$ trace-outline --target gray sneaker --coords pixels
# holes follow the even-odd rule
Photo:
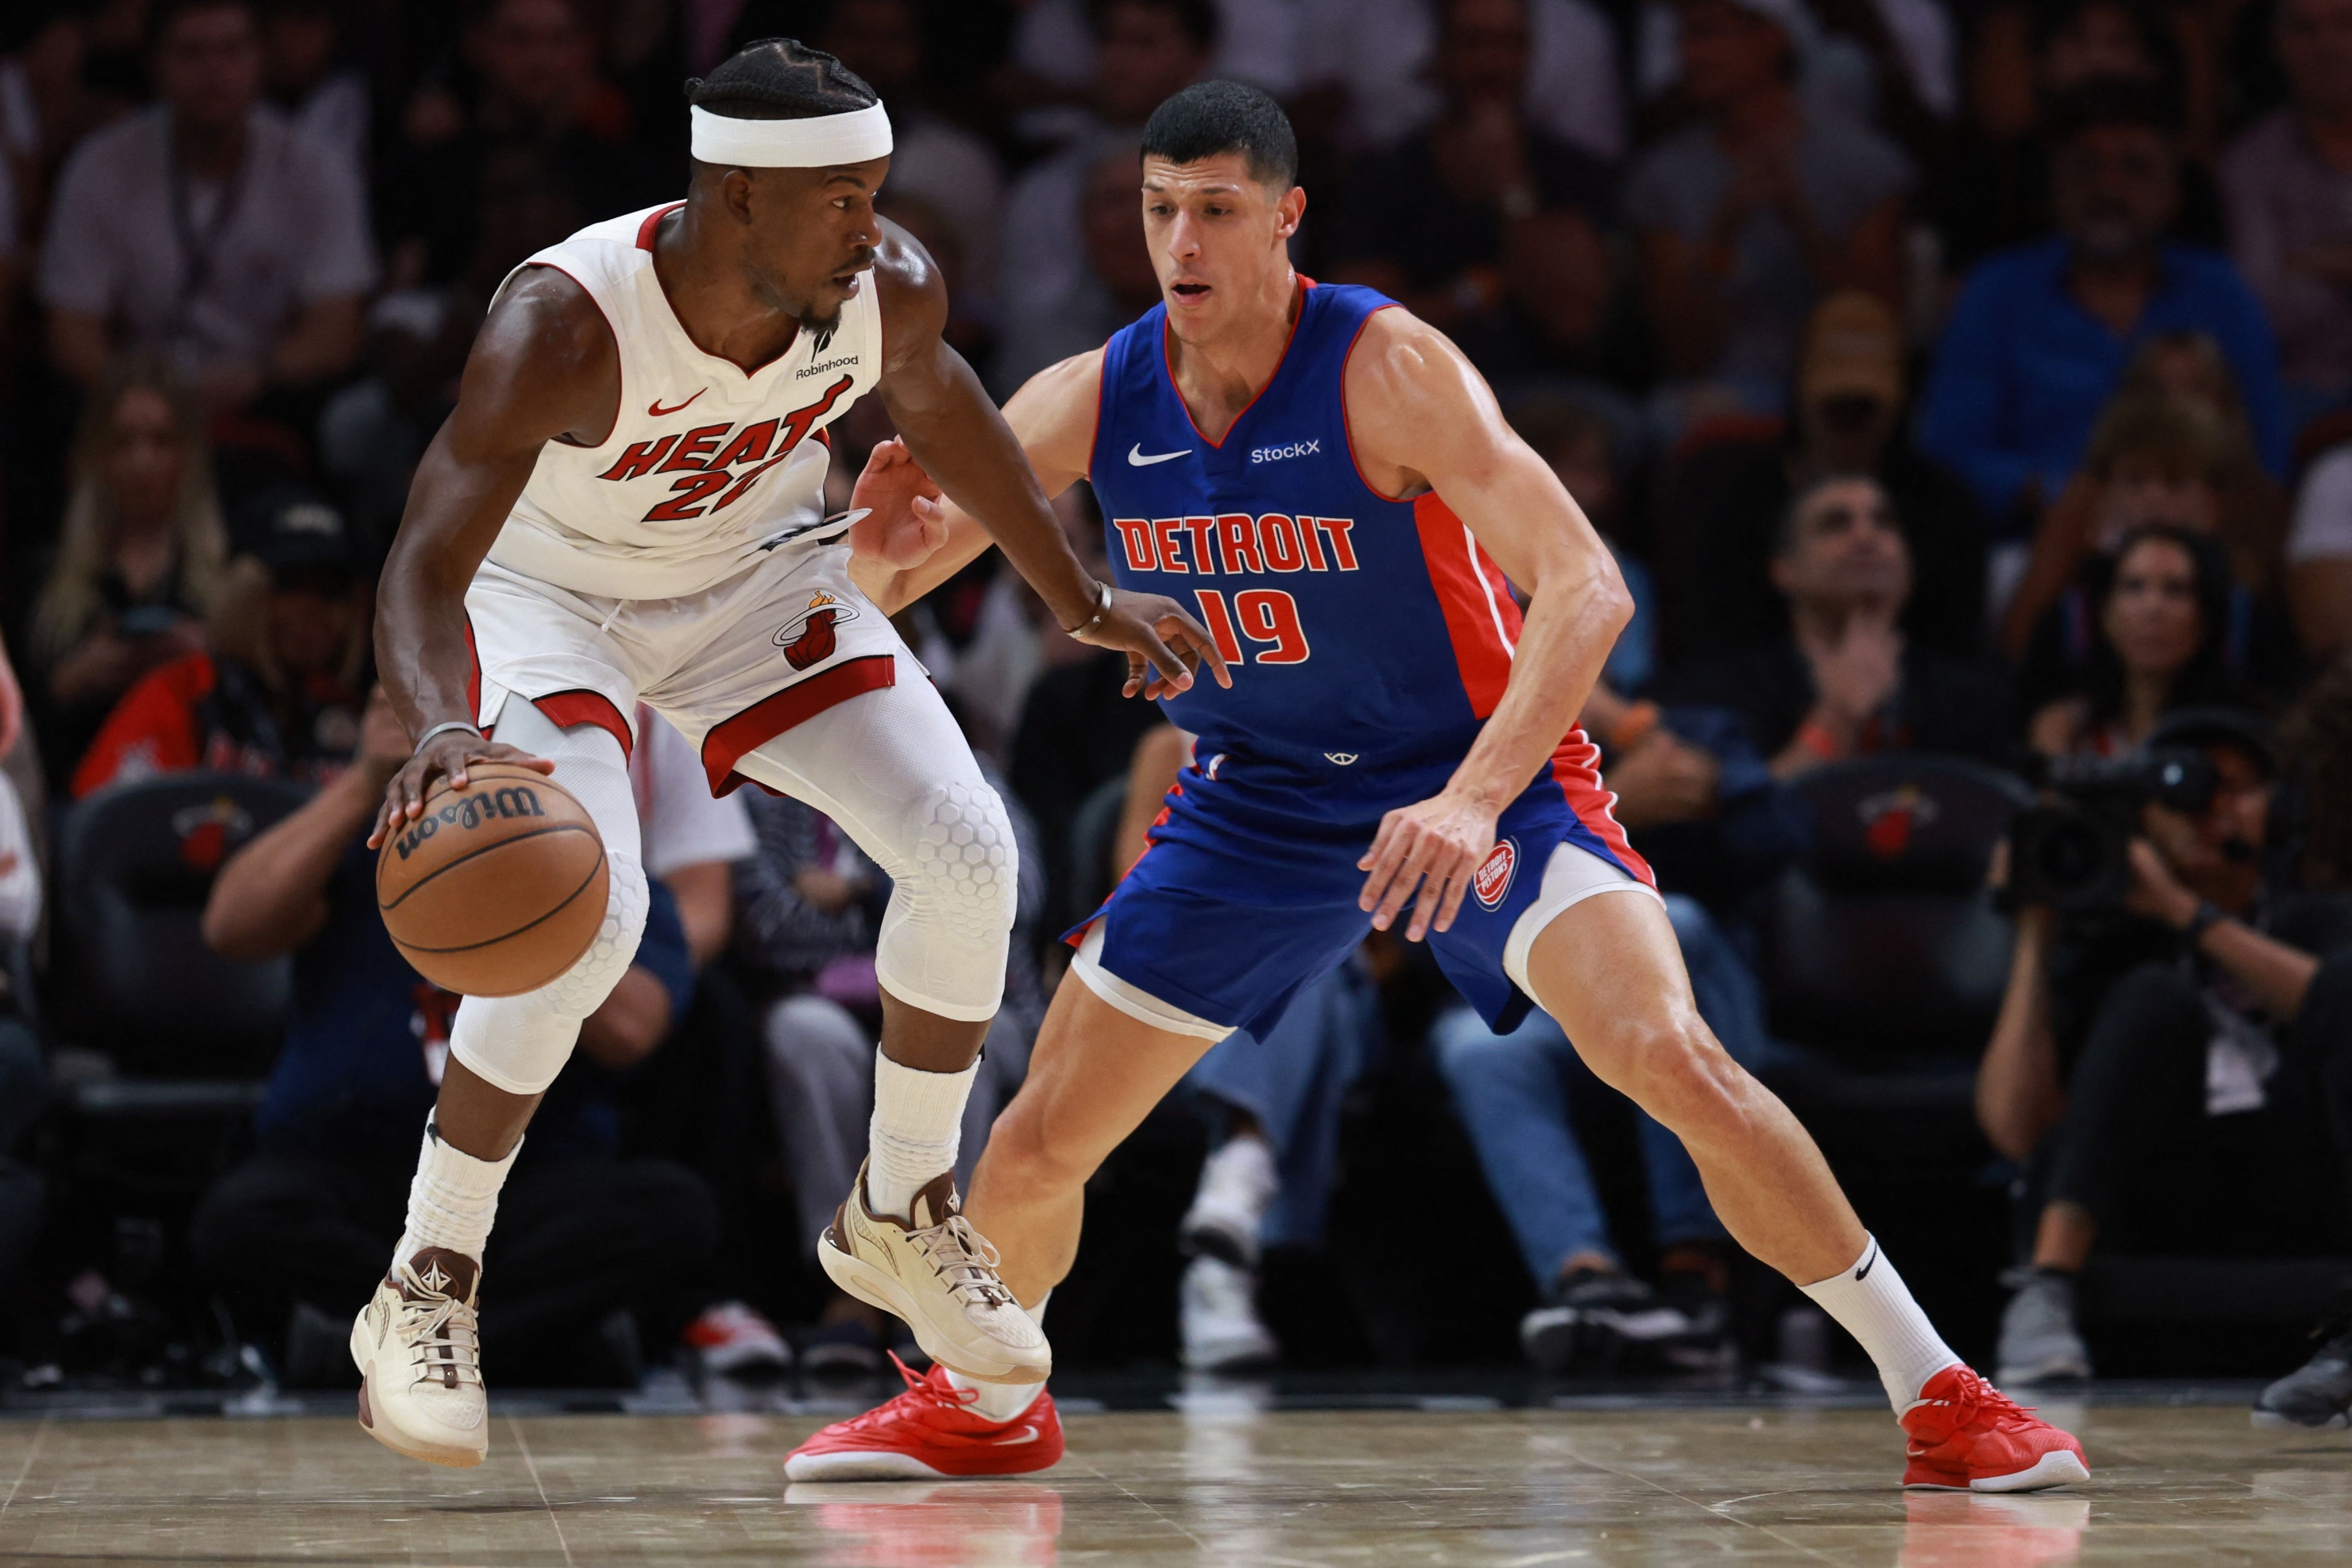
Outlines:
[[[2087,1349],[2077,1327],[2074,1279],[2063,1272],[2024,1267],[2006,1272],[2001,1280],[2014,1291],[2003,1313],[1997,1352],[1997,1384],[2003,1389],[2090,1378],[2092,1370]]]
[[[2256,1399],[2252,1415],[2254,1425],[2269,1426],[2288,1426],[2315,1428],[2342,1428],[2352,1425],[2352,1326],[2347,1326],[2326,1342],[2305,1366],[2270,1384]]]

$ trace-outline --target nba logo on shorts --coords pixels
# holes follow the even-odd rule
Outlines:
[[[1505,838],[1496,845],[1474,875],[1473,890],[1481,905],[1490,910],[1498,908],[1507,894],[1514,879],[1518,854],[1515,838]]]

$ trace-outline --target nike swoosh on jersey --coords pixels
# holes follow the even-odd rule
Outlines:
[[[1141,453],[1139,442],[1131,447],[1128,458],[1131,466],[1143,467],[1164,462],[1190,454],[1192,449],[1188,448],[1178,451],[1147,456]]]
[[[648,405],[648,414],[656,418],[681,411],[698,398],[708,386],[699,389],[685,400],[668,408],[665,408],[660,405],[657,398]]]

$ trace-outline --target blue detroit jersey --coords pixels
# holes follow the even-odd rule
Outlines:
[[[1192,690],[1162,702],[1170,721],[1200,736],[1202,756],[1226,752],[1285,764],[1317,782],[1319,800],[1379,795],[1393,806],[1434,767],[1451,772],[1503,693],[1520,617],[1501,574],[1446,504],[1433,494],[1403,500],[1381,495],[1360,475],[1352,458],[1341,390],[1347,358],[1368,318],[1393,302],[1368,289],[1324,284],[1305,286],[1293,333],[1273,378],[1217,444],[1195,427],[1169,373],[1162,305],[1114,336],[1106,348],[1090,480],[1105,517],[1107,548],[1121,586],[1164,594],[1196,612],[1233,667],[1230,692],[1203,676]]]
[[[1200,738],[1139,859],[1103,908],[1102,964],[1111,974],[1201,1018],[1262,1033],[1278,1019],[1297,986],[1345,958],[1370,926],[1356,900],[1365,875],[1357,866],[1386,811],[1440,793],[1504,693],[1521,617],[1505,581],[1461,521],[1436,494],[1400,500],[1374,491],[1354,464],[1344,408],[1344,368],[1368,317],[1393,302],[1364,288],[1306,284],[1286,351],[1267,385],[1216,444],[1199,432],[1171,380],[1161,306],[1114,336],[1106,347],[1091,474],[1115,573],[1122,586],[1161,593],[1195,610],[1232,667],[1230,691],[1207,679],[1161,704],[1170,720]],[[1517,919],[1533,907],[1549,855],[1566,843],[1616,865],[1631,883],[1650,884],[1648,869],[1612,817],[1591,742],[1573,730],[1499,816],[1496,847],[1478,869],[1454,929],[1429,938],[1439,964],[1496,1027],[1510,1028],[1529,1005],[1503,971]]]

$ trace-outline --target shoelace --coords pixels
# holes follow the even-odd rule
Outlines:
[[[905,1391],[889,1401],[851,1420],[850,1429],[866,1429],[894,1418],[894,1413],[909,1406],[926,1406],[950,1411],[961,1411],[978,1401],[978,1391],[958,1389],[943,1378],[936,1383],[912,1371],[893,1351],[887,1354],[907,1384]]]
[[[1956,1391],[1950,1398],[1941,1402],[1949,1412],[1955,1432],[1981,1415],[1998,1431],[2020,1430],[2037,1424],[2032,1413],[2035,1407],[2021,1406],[1969,1369],[1962,1368]]]
[[[975,1231],[960,1212],[930,1228],[908,1232],[908,1238],[954,1294],[970,1305],[1003,1307],[1013,1305],[1013,1297],[996,1272],[1002,1262],[998,1250]]]
[[[401,1310],[407,1314],[414,1383],[436,1379],[450,1386],[484,1384],[479,1363],[478,1319],[477,1310],[465,1301],[428,1287],[404,1261],[397,1270],[404,1288]]]

